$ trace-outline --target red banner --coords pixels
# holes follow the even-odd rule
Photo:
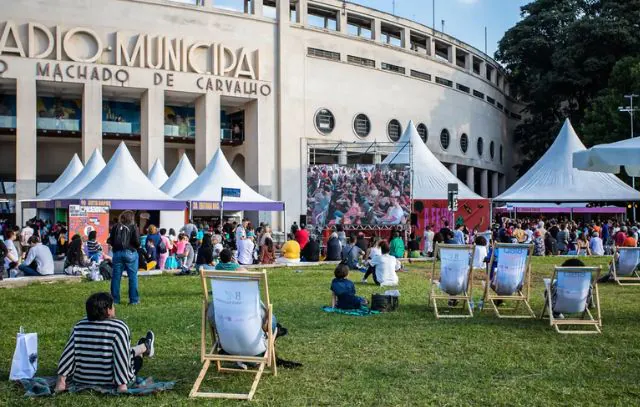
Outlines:
[[[451,227],[452,218],[457,225],[463,223],[471,233],[475,228],[478,231],[487,231],[490,225],[490,203],[488,199],[458,199],[458,210],[453,218],[451,213],[447,207],[447,200],[413,200],[413,212],[417,219],[417,224],[414,230],[416,236],[422,237],[426,226],[431,225],[433,231],[437,233],[444,225],[444,221],[448,221]]]
[[[96,240],[102,246],[105,253],[108,253],[108,247],[106,242],[109,235],[109,207],[103,207],[91,206],[69,205],[69,239],[75,234],[79,234],[85,242],[88,240],[88,235],[92,230],[96,230]]]

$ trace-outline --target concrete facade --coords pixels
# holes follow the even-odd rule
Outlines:
[[[186,153],[200,172],[220,145],[220,110],[244,111],[244,142],[240,145],[223,145],[223,151],[235,170],[240,164],[246,182],[264,195],[286,202],[287,225],[305,212],[307,145],[320,142],[390,142],[387,125],[395,118],[403,129],[410,120],[427,126],[427,147],[458,176],[465,167],[466,183],[484,196],[488,195],[488,171],[492,171],[492,191],[503,190],[512,178],[512,129],[519,121],[518,104],[510,96],[498,64],[480,51],[429,27],[368,8],[335,0],[291,1],[252,1],[244,13],[215,8],[215,0],[198,1],[199,5],[188,5],[162,0],[129,0],[22,2],[0,0],[0,94],[16,94],[15,130],[0,134],[0,181],[16,181],[16,200],[35,197],[37,182],[50,182],[60,174],[75,151],[86,161],[96,147],[102,150],[107,161],[119,141],[105,136],[101,115],[104,99],[134,98],[140,105],[140,134],[126,141],[142,169],[147,171],[158,157],[170,174],[182,153]],[[77,139],[38,133],[36,97],[46,93],[72,92],[82,103],[82,126]],[[195,139],[170,143],[165,138],[164,107],[176,101],[195,107]],[[326,108],[334,118],[330,132],[319,130],[315,115]],[[359,113],[367,116],[371,132],[364,138],[355,133],[354,120]],[[262,217],[278,226],[281,217],[267,214]],[[449,134],[448,147],[443,145],[440,135],[446,129]],[[465,153],[460,142],[463,133],[469,138]],[[493,141],[497,152],[491,158],[487,147]],[[474,169],[480,170],[480,186],[474,182]],[[478,138],[483,138],[484,152],[478,155]],[[374,153],[372,163],[384,159],[379,152]],[[347,162],[346,150],[336,160]]]

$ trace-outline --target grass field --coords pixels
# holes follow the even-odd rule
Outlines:
[[[555,333],[544,320],[499,320],[487,311],[469,320],[436,320],[427,307],[427,278],[432,264],[422,262],[400,275],[401,303],[399,312],[366,317],[353,317],[323,313],[320,307],[330,302],[331,267],[304,269],[299,274],[290,269],[269,270],[270,295],[278,318],[289,330],[289,336],[279,339],[277,349],[282,358],[303,362],[304,367],[297,370],[280,369],[277,377],[264,375],[252,405],[323,406],[488,405],[637,405],[640,395],[637,379],[640,375],[640,287],[621,287],[611,284],[601,286],[603,335],[567,336]],[[84,316],[84,300],[91,293],[108,289],[108,282],[40,285],[0,291],[0,405],[45,405],[74,406],[97,404],[108,405],[154,406],[242,404],[247,402],[190,400],[186,397],[200,368],[199,347],[201,288],[197,277],[160,276],[140,280],[141,306],[120,305],[117,309],[118,316],[127,322],[135,340],[150,328],[157,334],[156,359],[147,360],[142,373],[162,380],[177,380],[177,387],[173,391],[145,398],[112,398],[90,394],[65,394],[52,399],[24,400],[22,390],[7,381],[18,326],[39,334],[39,376],[54,375],[58,358],[74,322]],[[561,259],[535,258],[533,264],[534,275],[532,306],[538,314],[542,307],[542,278],[548,276]],[[219,375],[212,369],[204,388],[228,391],[249,389],[249,376]],[[381,290],[371,285],[357,285],[358,293],[366,297]],[[606,264],[606,259],[593,258],[588,264]],[[349,276],[356,282],[362,277],[358,272]],[[477,284],[474,295],[481,295]],[[123,282],[124,298],[128,286]]]

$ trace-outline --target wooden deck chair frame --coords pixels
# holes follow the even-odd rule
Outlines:
[[[204,296],[202,304],[201,327],[201,360],[203,366],[188,397],[220,398],[248,400],[252,399],[266,366],[276,377],[277,372],[275,351],[274,347],[275,335],[272,329],[272,320],[273,312],[269,297],[267,274],[265,270],[261,272],[235,271],[211,271],[201,270],[200,274]],[[257,280],[261,286],[262,300],[267,309],[267,350],[263,356],[249,356],[220,354],[221,350],[217,334],[206,318],[210,300],[209,296],[207,280],[212,278],[235,281],[240,280]],[[198,391],[212,363],[215,363],[218,372],[225,373],[229,372],[250,373],[255,374],[249,393],[232,393],[204,392]],[[223,367],[222,362],[230,363],[241,362],[256,364],[257,369],[246,369]],[[210,329],[212,346],[208,349],[207,342],[207,324]]]
[[[433,307],[435,315],[437,319],[444,318],[469,318],[473,317],[473,310],[471,306],[472,297],[473,275],[473,257],[475,249],[475,245],[440,244],[436,243],[434,250],[434,258],[438,260],[441,249],[455,249],[467,252],[471,250],[468,267],[467,282],[467,287],[465,295],[451,295],[441,292],[438,286],[439,278],[436,278],[436,265],[437,261],[433,261],[433,267],[431,275],[431,283],[428,301],[429,306]],[[463,313],[459,314],[454,314],[444,315],[438,310],[437,299],[455,300],[462,301],[461,305]],[[440,272],[437,276],[440,277]]]
[[[545,318],[547,311],[550,324],[558,333],[565,334],[600,334],[602,326],[599,292],[597,282],[600,276],[601,267],[562,267],[556,266],[553,273],[547,289],[547,296],[540,318],[541,319]],[[566,318],[562,319],[554,318],[552,310],[552,305],[551,284],[556,281],[558,272],[578,273],[587,271],[591,272],[592,276],[591,283],[592,293],[595,309],[595,318],[589,309],[588,304],[580,318]],[[584,329],[560,329],[564,326],[578,326],[586,328]],[[595,271],[595,279],[592,275]]]
[[[534,248],[532,244],[522,244],[494,243],[491,257],[487,267],[486,278],[484,282],[483,308],[490,304],[497,317],[502,318],[535,318],[535,314],[529,303],[530,293],[531,263]],[[525,268],[525,274],[522,289],[511,295],[499,295],[491,289],[490,272],[498,248],[524,248],[528,249],[527,258]],[[520,304],[524,305],[524,313],[509,315],[501,314],[499,309],[495,302],[496,300],[511,301],[515,301],[515,306],[508,308],[502,307],[502,311],[509,311],[518,312]]]
[[[632,272],[632,276],[618,276],[618,265],[616,265],[616,254],[618,254],[622,251],[640,251],[640,247],[622,247],[615,249],[613,259],[611,263],[612,276],[614,280],[618,285],[623,286],[640,286],[640,276],[638,273],[637,266],[636,264],[636,269]]]

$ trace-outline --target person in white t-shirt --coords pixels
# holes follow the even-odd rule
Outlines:
[[[246,219],[243,219],[241,224],[236,227],[235,232],[235,236],[236,244],[237,246],[238,242],[245,239],[247,235],[246,234],[246,229],[248,225],[248,219],[244,218]]]
[[[433,242],[435,234],[433,230],[432,229],[431,225],[427,225],[424,232],[423,236],[424,240],[424,247],[423,251],[426,256],[431,257],[433,256]]]
[[[391,201],[391,206],[389,207],[385,216],[379,219],[379,223],[389,225],[397,225],[401,223],[404,216],[404,212],[397,199],[393,197]]]
[[[34,230],[28,223],[22,230],[20,234],[20,242],[23,247],[28,247],[28,243],[30,238],[34,235]]]
[[[379,245],[382,254],[374,257],[369,263],[376,268],[373,274],[374,281],[377,285],[384,286],[397,286],[399,280],[396,271],[400,269],[401,265],[397,259],[389,254],[390,251],[389,244],[386,240],[382,240]]]
[[[255,245],[253,241],[253,237],[250,237],[243,239],[236,242],[237,248],[237,259],[239,264],[244,265],[249,265],[253,264],[253,253],[255,249]]]

